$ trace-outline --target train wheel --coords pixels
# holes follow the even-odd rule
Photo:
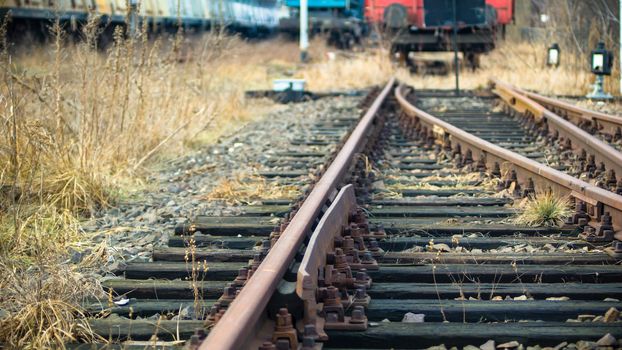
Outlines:
[[[472,70],[470,71],[474,71],[480,67],[480,55],[474,52],[465,52],[464,56],[467,66]]]

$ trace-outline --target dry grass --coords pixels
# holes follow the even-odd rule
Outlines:
[[[305,77],[312,89],[360,88],[388,77],[387,68],[368,69],[368,78],[335,81],[334,74],[347,70],[350,77],[376,59],[372,52],[355,58],[340,54],[328,61],[327,49],[319,38],[313,42],[312,63],[299,65],[297,44],[291,41],[277,40],[253,43],[219,32],[190,37],[162,35],[150,40],[143,30],[136,39],[125,38],[122,32],[116,32],[113,44],[104,51],[95,47],[97,27],[93,21],[85,26],[81,42],[71,42],[57,23],[51,27],[51,42],[42,46],[20,46],[9,49],[2,26],[0,48],[0,210],[0,264],[13,273],[1,276],[0,309],[7,311],[0,334],[0,341],[17,348],[61,347],[65,341],[89,335],[80,320],[83,311],[77,306],[86,293],[76,281],[84,267],[67,263],[67,248],[88,245],[88,238],[80,230],[80,219],[114,203],[122,194],[142,186],[146,175],[163,161],[215,141],[222,135],[234,133],[247,122],[256,120],[275,108],[273,103],[262,100],[246,100],[244,90],[271,88],[271,79],[285,77]],[[258,198],[295,198],[299,193],[291,186],[274,186],[261,178],[226,180],[209,196],[229,201],[252,201]],[[106,248],[98,247],[86,260],[88,264],[100,265]],[[322,74],[331,68],[332,76]],[[42,250],[47,258],[40,260]],[[40,288],[30,288],[36,282]]]
[[[551,192],[544,192],[525,199],[518,207],[523,210],[514,220],[516,223],[531,226],[561,226],[568,217],[573,213],[568,198],[561,197],[557,196]]]
[[[386,51],[380,49],[377,49],[357,54],[339,55],[334,59],[326,60],[311,64],[300,71],[300,76],[309,82],[309,89],[316,91],[342,89],[352,89],[381,84],[386,81],[393,75],[394,71],[393,66],[389,59]]]
[[[78,339],[95,339],[84,319],[83,309],[79,306],[88,298],[95,298],[103,296],[96,280],[81,273],[82,267],[65,264],[67,248],[84,239],[83,233],[78,229],[78,223],[72,215],[66,212],[58,213],[55,207],[44,205],[34,209],[30,207],[22,209],[29,212],[21,214],[27,218],[16,223],[13,218],[1,217],[0,238],[1,245],[0,254],[0,308],[5,314],[0,317],[0,342],[9,348],[22,349],[36,349],[63,348],[66,341]],[[101,264],[103,256],[100,250],[95,250],[84,262]]]
[[[265,178],[258,175],[250,174],[239,174],[232,179],[228,178],[222,179],[209,194],[205,196],[206,199],[212,201],[216,200],[223,201],[229,204],[247,204],[259,201],[262,199],[294,199],[301,194],[299,186],[278,184],[274,182],[268,182]]]
[[[396,70],[384,49],[368,49],[359,53],[329,52],[321,37],[312,41],[311,62],[305,65],[298,63],[297,43],[281,39],[252,43],[216,32],[194,37],[177,36],[148,39],[144,31],[135,39],[127,39],[118,31],[111,46],[103,51],[96,48],[96,26],[91,22],[84,29],[80,43],[69,42],[60,26],[52,25],[52,41],[47,45],[8,50],[2,26],[0,30],[0,215],[0,308],[7,314],[0,319],[0,341],[14,348],[55,348],[76,337],[90,337],[88,328],[81,322],[82,310],[77,306],[86,297],[96,294],[98,284],[84,278],[81,272],[84,267],[66,263],[69,247],[84,246],[88,238],[80,229],[80,219],[115,202],[121,193],[141,185],[149,171],[165,160],[214,141],[222,135],[230,134],[274,108],[273,103],[245,99],[244,90],[270,88],[272,79],[284,77],[305,78],[311,91],[361,88],[381,83],[397,72],[400,78],[418,87],[452,88],[453,77],[412,76],[402,69]],[[549,70],[542,67],[542,47],[505,44],[482,60],[483,69],[475,73],[463,72],[463,87],[482,87],[490,74],[525,88],[535,88],[545,92],[559,88],[558,93],[582,93],[589,73],[573,73],[563,68]],[[293,186],[276,185],[256,176],[241,176],[234,179],[225,179],[206,197],[235,203],[249,203],[261,198],[294,198],[300,194]],[[98,266],[105,257],[105,247],[97,247],[85,263]],[[526,67],[532,74],[514,75],[516,71],[525,72]],[[546,77],[545,82],[537,81],[537,77]]]

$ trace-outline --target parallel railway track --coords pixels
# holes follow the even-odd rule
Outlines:
[[[196,260],[208,260],[210,270],[200,271],[205,308],[197,312],[197,321],[163,321],[155,325],[124,320],[127,332],[121,334],[120,320],[92,322],[101,332],[123,340],[138,327],[146,339],[160,328],[159,337],[189,338],[196,328],[209,330],[193,335],[189,347],[203,349],[241,349],[336,348],[422,348],[442,344],[448,347],[485,344],[490,338],[500,344],[514,341],[526,345],[555,346],[563,342],[595,341],[608,334],[622,339],[622,324],[616,311],[622,307],[622,246],[622,198],[619,194],[620,154],[606,142],[597,142],[556,119],[555,114],[508,85],[495,81],[495,93],[507,104],[503,114],[483,110],[446,110],[437,117],[432,109],[425,111],[426,97],[451,99],[446,93],[420,94],[390,81],[378,94],[336,155],[326,158],[331,164],[317,172],[317,181],[310,182],[305,196],[296,203],[276,200],[263,202],[264,207],[248,208],[249,221],[241,226],[243,219],[201,218],[170,241],[172,248],[154,252],[154,259],[168,262],[124,269],[125,278],[160,280],[131,281],[126,292],[150,299],[134,305],[146,314],[158,312],[166,302],[170,310],[193,306],[189,284],[164,281],[189,274],[184,259],[191,238]],[[549,191],[571,199],[576,212],[563,227],[528,227],[514,221],[522,197]],[[541,163],[551,159],[542,150],[543,143],[562,144],[571,139],[566,158],[556,157],[555,170]],[[292,142],[320,144],[339,142],[339,136]],[[284,216],[277,229],[271,220],[262,221],[260,215]],[[499,130],[498,120],[517,124],[507,130]],[[172,300],[155,301],[154,293]],[[605,176],[613,170],[613,183]],[[493,101],[487,96],[483,105]]]

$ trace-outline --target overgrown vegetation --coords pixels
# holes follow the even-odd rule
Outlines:
[[[395,73],[403,80],[418,87],[452,88],[453,76],[411,76],[406,69],[396,69],[384,48],[369,48],[357,53],[330,53],[322,38],[313,39],[310,53],[312,63],[299,65],[297,43],[278,39],[251,43],[221,31],[198,35],[148,36],[144,27],[134,39],[126,36],[122,29],[116,31],[111,45],[105,49],[98,48],[97,36],[100,29],[94,17],[82,30],[80,41],[72,41],[58,22],[50,25],[50,41],[44,45],[11,47],[2,24],[0,33],[0,270],[0,342],[12,348],[56,348],[73,339],[93,337],[83,319],[82,300],[101,296],[97,282],[82,272],[91,265],[99,265],[107,259],[105,247],[88,247],[88,236],[80,229],[80,220],[114,203],[122,192],[137,185],[160,160],[178,156],[195,147],[201,147],[223,135],[231,133],[273,108],[271,102],[246,100],[244,90],[269,88],[273,78],[292,77],[307,79],[308,88],[315,91],[360,88],[379,83]],[[502,43],[497,50],[482,58],[482,70],[462,73],[462,87],[480,88],[491,75],[526,88],[559,93],[584,93],[591,76],[586,69],[575,69],[583,58],[575,58],[576,64],[553,69],[545,68],[543,62],[546,42],[535,44]],[[294,198],[300,194],[293,186],[273,186],[255,175],[243,175],[235,179],[224,179],[214,191],[205,195],[209,199],[250,202],[261,198]],[[527,204],[525,213],[532,224],[557,224],[567,212],[565,204],[558,199],[544,197]],[[72,253],[91,254],[79,265],[70,262]]]
[[[523,211],[515,219],[515,223],[531,226],[561,226],[568,217],[573,213],[568,198],[560,197],[550,191],[546,191],[527,198],[522,202],[520,206]]]
[[[97,47],[99,29],[96,17],[82,28],[80,41],[72,40],[61,25],[52,22],[48,44],[11,46],[5,34],[1,32],[0,141],[0,264],[4,272],[0,278],[1,343],[14,348],[56,348],[77,337],[87,338],[92,336],[83,320],[82,300],[101,296],[96,282],[83,277],[84,266],[71,263],[71,252],[92,254],[83,260],[99,265],[106,260],[105,248],[88,247],[88,236],[80,229],[80,220],[114,203],[122,193],[140,184],[145,175],[161,160],[182,155],[187,151],[214,141],[221,135],[235,132],[240,126],[272,109],[272,102],[245,99],[244,90],[270,88],[271,79],[286,76],[307,78],[311,89],[359,88],[382,80],[389,75],[390,63],[380,54],[366,53],[356,57],[337,55],[329,61],[326,48],[320,39],[314,42],[311,54],[315,59],[309,65],[299,66],[296,43],[278,40],[250,43],[221,31],[195,35],[149,36],[144,28],[132,39],[120,28],[115,31],[112,44],[105,49]],[[228,190],[244,188],[250,201],[261,192],[289,198],[299,193],[287,186],[274,188],[261,181],[244,184],[234,180],[221,186],[221,194],[211,193],[226,200]],[[336,86],[334,75],[347,70],[352,77]],[[334,74],[324,75],[327,67]],[[359,73],[365,66],[367,74]]]

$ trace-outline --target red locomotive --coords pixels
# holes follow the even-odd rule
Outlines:
[[[474,67],[477,65],[477,55],[492,50],[499,31],[503,36],[505,32],[505,25],[510,23],[513,19],[513,12],[514,0],[366,0],[365,17],[371,28],[382,32],[391,39],[391,51],[403,59],[407,58],[409,52],[422,51],[453,51],[453,44],[452,33],[455,14],[457,25],[457,49],[463,53],[468,63]],[[454,13],[454,3],[456,8]]]

